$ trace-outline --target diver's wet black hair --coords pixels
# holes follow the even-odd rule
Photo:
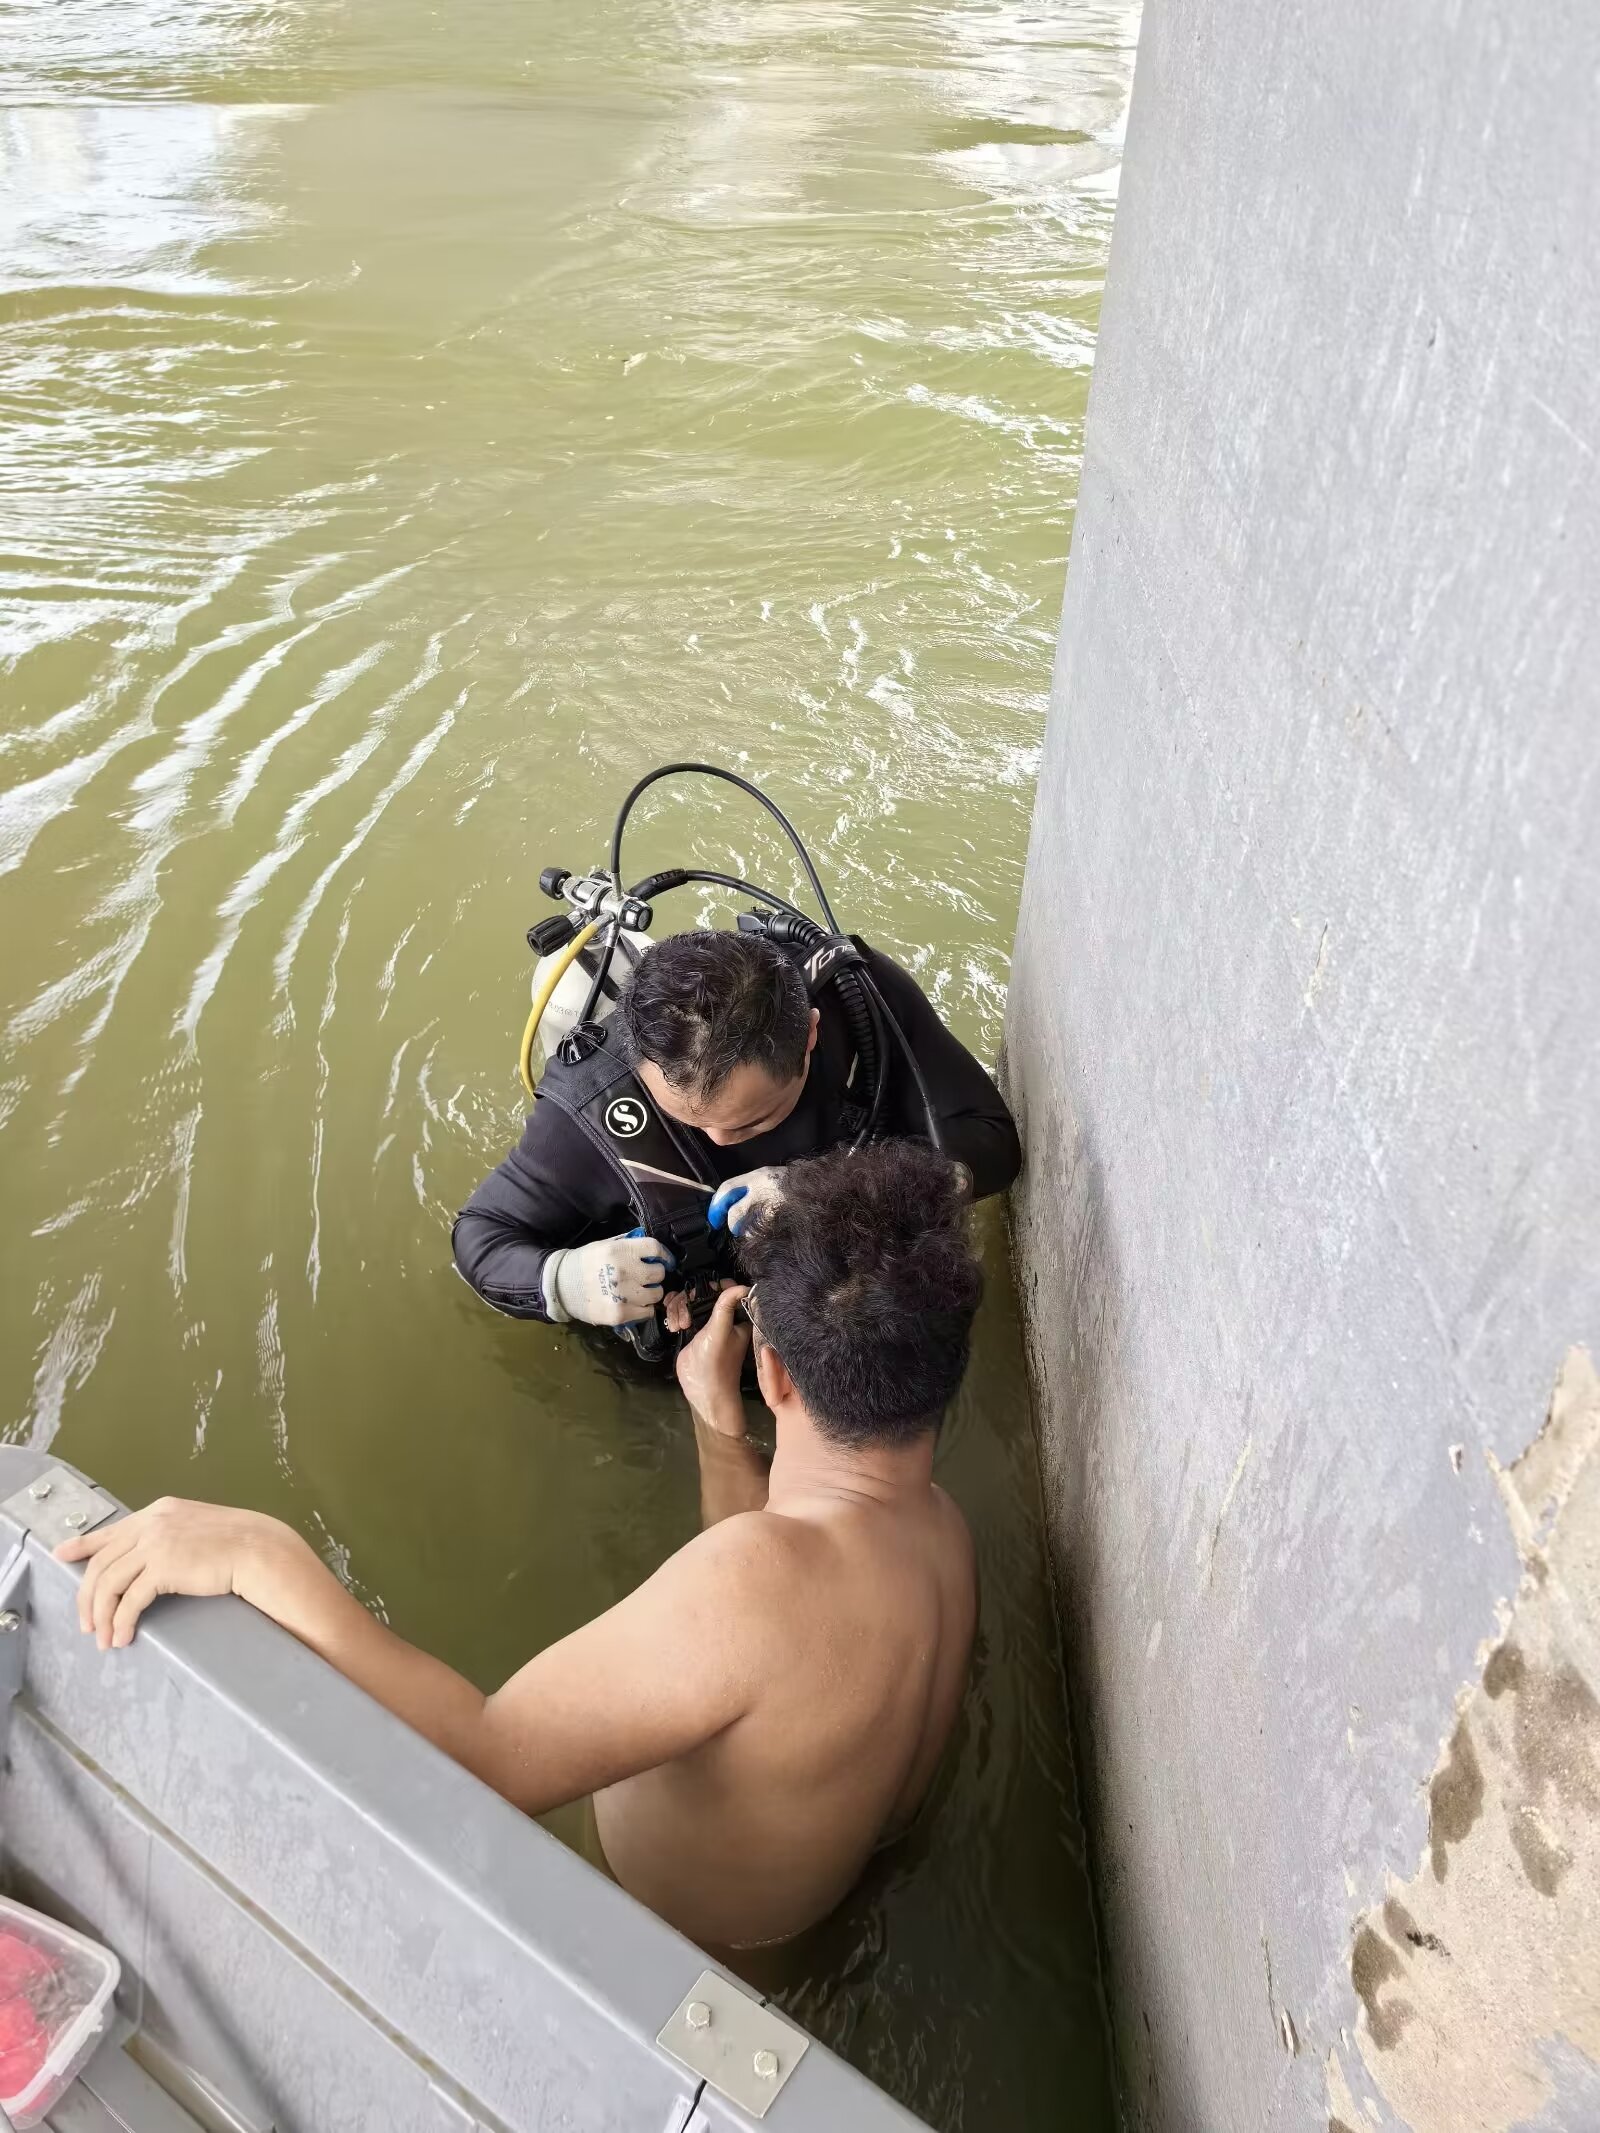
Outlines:
[[[780,1357],[816,1424],[835,1441],[855,1445],[903,1443],[935,1427],[966,1372],[973,1318],[982,1294],[981,1271],[970,1241],[967,1184],[951,1161],[921,1143],[888,1140],[851,1153],[842,1150],[786,1166],[782,1198],[741,1236],[741,1257],[756,1291],[751,1309],[761,1335]]]
[[[792,959],[759,935],[701,929],[666,937],[645,954],[618,1006],[636,1055],[656,1065],[671,1086],[703,1100],[714,1098],[739,1065],[759,1064],[778,1082],[791,1082],[804,1069],[810,1025],[810,1002],[805,984]]]

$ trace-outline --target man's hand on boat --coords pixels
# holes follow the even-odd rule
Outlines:
[[[116,1522],[62,1543],[54,1552],[60,1561],[88,1564],[78,1591],[78,1617],[83,1632],[94,1632],[100,1650],[125,1647],[130,1641],[139,1618],[153,1600],[164,1595],[256,1597],[251,1587],[270,1572],[272,1555],[309,1547],[278,1520],[257,1512],[167,1497]]]

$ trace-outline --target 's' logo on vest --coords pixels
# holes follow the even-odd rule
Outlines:
[[[648,1122],[648,1116],[642,1104],[632,1097],[619,1097],[611,1102],[604,1115],[604,1123],[607,1131],[614,1137],[625,1139],[635,1137],[644,1130]]]
[[[806,967],[812,985],[817,984],[840,952],[838,945],[834,944],[817,951],[809,958]]]

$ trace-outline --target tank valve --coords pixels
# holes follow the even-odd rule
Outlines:
[[[571,877],[570,870],[559,867],[549,867],[542,870],[539,879],[539,885],[542,893],[552,900],[560,900]]]
[[[528,947],[541,957],[556,953],[571,940],[576,929],[571,919],[563,915],[540,920],[527,930]]]

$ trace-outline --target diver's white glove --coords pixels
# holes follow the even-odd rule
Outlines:
[[[638,1230],[583,1246],[552,1251],[541,1269],[544,1301],[552,1322],[575,1320],[594,1325],[614,1326],[646,1320],[663,1300],[665,1274],[676,1262],[669,1249]]]
[[[781,1198],[784,1174],[782,1167],[768,1166],[735,1176],[722,1184],[710,1202],[707,1219],[713,1229],[725,1228],[737,1238],[749,1223]]]

